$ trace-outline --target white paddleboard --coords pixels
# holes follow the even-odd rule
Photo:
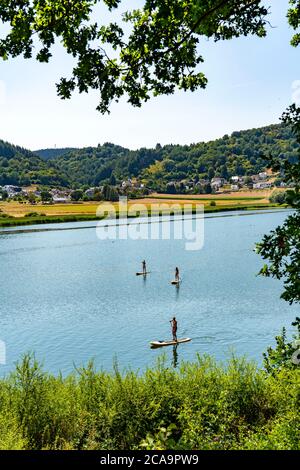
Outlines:
[[[142,273],[144,272],[137,272],[136,275],[138,276],[142,275],[146,275],[150,273],[151,272]]]
[[[168,341],[150,341],[151,347],[162,347],[166,346],[175,345],[182,343],[188,342],[191,341],[191,338],[181,338],[183,339],[179,339],[176,341],[172,340]]]
[[[181,281],[182,280],[174,280],[170,282],[172,283],[170,284],[175,285],[179,285]]]

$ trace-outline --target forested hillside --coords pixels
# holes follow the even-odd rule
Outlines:
[[[110,178],[113,171],[118,168],[118,176],[121,178],[133,173],[127,170],[127,159],[132,152],[122,147],[109,143],[105,143],[104,145],[96,147],[89,147],[72,151],[62,155],[54,160],[57,167],[68,174],[71,184],[76,185],[85,185],[85,184],[94,186]]]
[[[58,169],[55,165],[44,161],[39,157],[30,151],[20,147],[12,145],[4,141],[0,141],[0,185],[8,185],[6,184],[26,186],[34,183],[42,185],[57,185],[68,186],[68,179],[62,170]]]
[[[265,168],[266,162],[262,156],[271,154],[289,158],[296,158],[298,146],[289,128],[279,125],[273,125],[267,127],[238,132],[234,132],[231,136],[226,135],[214,141],[183,146],[179,145],[168,145],[163,147],[158,144],[155,149],[143,149],[132,151],[110,144],[105,144],[101,146],[76,150],[59,157],[55,161],[60,169],[66,171],[72,183],[96,185],[111,178],[118,181],[128,177],[141,177],[149,187],[155,189],[163,189],[164,185],[171,181],[179,181],[183,179],[209,179],[219,176],[226,178],[236,175],[249,175],[256,174]]]
[[[235,132],[230,136],[226,135],[214,141],[187,145],[167,145],[162,147],[159,143],[153,150],[144,148],[134,151],[109,143],[96,147],[89,147],[81,149],[48,149],[38,152],[40,156],[19,147],[13,146],[4,142],[0,142],[0,184],[24,184],[37,183],[47,185],[57,185],[79,187],[84,185],[95,186],[108,182],[115,184],[129,177],[138,177],[150,188],[163,191],[167,183],[172,181],[176,182],[186,179],[192,179],[196,182],[200,179],[210,179],[214,177],[223,177],[227,179],[235,175],[243,176],[257,174],[266,167],[265,155],[272,155],[290,159],[297,158],[297,151],[298,145],[289,128],[281,124],[245,131]]]

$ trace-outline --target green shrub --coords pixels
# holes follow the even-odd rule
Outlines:
[[[264,360],[264,366],[268,373],[274,373],[283,368],[288,369],[298,369],[299,365],[298,358],[300,361],[300,318],[297,316],[295,320],[292,324],[292,326],[296,327],[296,334],[294,334],[292,341],[288,341],[285,328],[282,329],[282,334],[275,337],[276,343],[276,348],[269,347],[266,353],[263,354]]]
[[[232,357],[227,364],[218,364],[209,356],[197,356],[196,362],[182,363],[178,369],[171,368],[162,356],[155,367],[141,374],[130,371],[121,374],[116,363],[113,373],[97,372],[92,363],[65,377],[45,373],[32,354],[27,354],[16,366],[16,370],[7,377],[0,380],[0,449],[115,449],[119,450],[136,449],[300,449],[299,437],[300,387],[300,368],[291,368],[283,363],[279,369],[273,369],[271,374],[243,358]]]
[[[25,217],[35,217],[40,216],[40,214],[36,212],[32,212],[25,214],[24,218]]]
[[[286,191],[281,191],[277,189],[275,189],[272,193],[269,199],[269,200],[271,203],[284,204],[286,203]]]

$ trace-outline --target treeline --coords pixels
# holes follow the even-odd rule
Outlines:
[[[166,185],[184,180],[192,180],[196,182],[200,180],[210,180],[215,177],[221,177],[227,179],[234,175],[244,176],[256,174],[264,170],[266,166],[265,156],[271,155],[289,159],[297,158],[297,151],[298,145],[289,128],[282,125],[275,125],[257,129],[235,132],[230,136],[226,135],[222,138],[211,142],[188,145],[167,145],[162,147],[159,143],[154,149],[143,148],[139,150],[133,151],[108,143],[101,146],[75,150],[56,158],[55,163],[61,170],[67,173],[73,185],[82,184],[98,185],[111,182],[112,179],[118,183],[127,178],[138,178],[150,189],[165,191]]]
[[[236,175],[243,176],[249,176],[263,171],[266,166],[266,155],[278,156],[283,159],[294,160],[298,158],[297,151],[298,145],[289,128],[281,124],[269,126],[263,128],[237,132],[211,142],[188,145],[170,145],[162,146],[158,143],[154,149],[143,148],[134,151],[109,143],[96,147],[91,147],[80,149],[47,149],[33,153],[0,141],[0,184],[17,184],[24,185],[35,183],[52,186],[57,185],[78,188],[85,186],[116,185],[129,178],[138,178],[147,188],[165,192],[167,185],[181,183],[185,180],[191,180],[195,183],[202,179],[208,181],[215,177],[229,178]]]
[[[283,125],[273,125],[264,128],[238,132],[234,132],[231,136],[226,135],[222,138],[214,141],[183,146],[179,145],[167,145],[162,147],[159,143],[154,149],[143,148],[134,152],[109,143],[93,148],[79,149],[68,153],[55,159],[57,166],[68,174],[71,180],[71,184],[83,184],[98,185],[104,182],[109,183],[112,178],[118,183],[127,178],[137,178],[143,181],[145,185],[151,189],[165,191],[167,185],[171,182],[175,183],[184,180],[192,180],[196,182],[200,180],[210,180],[215,177],[221,177],[227,179],[234,175],[245,176],[257,174],[266,168],[266,161],[265,156],[272,155],[291,160],[297,158],[298,145],[290,129]]]

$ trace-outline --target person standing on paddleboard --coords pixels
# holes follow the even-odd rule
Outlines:
[[[175,269],[175,281],[179,282],[179,269],[177,266]]]
[[[143,275],[145,275],[147,271],[146,270],[146,262],[144,259],[142,262],[142,269]]]
[[[170,320],[170,321],[172,328],[173,341],[176,341],[177,343],[177,321],[175,317],[174,316],[172,320]]]

